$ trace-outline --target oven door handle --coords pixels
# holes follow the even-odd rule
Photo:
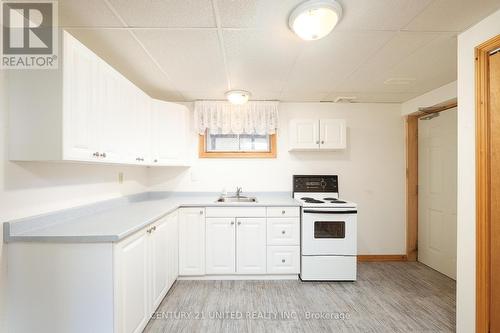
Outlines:
[[[357,210],[353,210],[335,211],[318,210],[314,210],[306,209],[302,211],[304,212],[303,213],[323,214],[356,214],[357,212]]]

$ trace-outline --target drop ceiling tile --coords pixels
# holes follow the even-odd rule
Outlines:
[[[297,61],[289,77],[285,92],[290,91],[294,91],[307,90],[312,88],[316,91],[332,91],[363,63],[393,37],[396,33],[378,31],[380,32],[334,32],[326,38],[310,43],[305,43],[304,48]]]
[[[121,29],[68,29],[69,32],[108,63],[152,97],[173,100],[178,100],[182,98],[170,80],[162,73],[132,36],[129,31]]]
[[[122,27],[121,23],[115,15],[109,8],[103,0],[89,0],[85,1],[77,0],[58,0],[59,25],[62,27]]]
[[[227,88],[227,82],[222,54],[219,45],[217,32],[210,30],[176,30],[154,29],[143,29],[133,31],[156,61],[160,64],[163,69],[170,77],[180,91],[207,91],[207,89],[219,91],[225,91]]]
[[[355,103],[401,103],[406,101],[418,95],[414,93],[396,93],[374,92],[336,92],[328,95],[328,97],[324,99],[334,101],[339,97],[343,97],[347,96],[352,97],[356,97]]]
[[[406,25],[429,4],[433,0],[342,0],[343,13],[343,17],[337,28],[339,31],[372,30],[398,30]]]
[[[422,31],[451,31],[460,32],[464,30],[500,8],[500,0],[434,0],[429,6],[410,23],[405,28],[405,30]]]
[[[216,27],[212,4],[211,0],[112,0],[108,0],[113,7],[129,26],[136,27]]]
[[[374,72],[371,76],[369,70],[358,72],[338,87],[345,91],[363,91],[367,92],[371,91],[387,93],[424,93],[435,88],[456,80],[457,70],[457,59],[456,50],[457,48],[456,35],[447,33],[449,34],[442,34],[424,46],[407,56],[402,58],[398,64],[389,70],[381,72]],[[403,78],[410,79],[407,84],[385,84],[384,82],[391,78],[396,79]]]
[[[253,28],[261,28],[281,25],[287,28],[288,24],[288,16],[295,7],[304,0],[230,0],[216,0],[222,27]]]
[[[387,72],[394,68],[405,59],[423,47],[440,37],[449,36],[449,33],[406,32],[400,32],[386,44],[377,52],[372,55],[361,67],[352,74],[336,88],[337,90],[348,91],[367,91],[371,89],[374,81],[384,81],[387,77]]]
[[[181,91],[181,93],[184,97],[186,101],[207,100],[225,100],[225,96],[224,95],[225,91],[223,90],[209,90],[207,86],[207,90],[201,91]]]
[[[307,90],[288,90],[282,93],[280,99],[281,101],[292,102],[317,102],[324,101],[328,94],[328,92],[324,91],[317,91],[313,89]]]
[[[285,30],[279,30],[272,34],[265,30],[247,30],[243,31],[227,30],[223,33],[227,65],[230,77],[232,88],[252,90],[253,89],[258,89],[262,91],[281,91],[286,83],[287,77],[300,51],[304,44],[300,42]]]

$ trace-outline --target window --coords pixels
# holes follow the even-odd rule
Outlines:
[[[244,158],[276,158],[276,144],[275,135],[243,134],[226,134],[210,133],[208,130],[205,135],[200,135],[199,150],[199,156],[202,158],[223,158],[227,157]]]

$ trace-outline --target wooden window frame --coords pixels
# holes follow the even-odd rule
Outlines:
[[[490,317],[490,298],[491,292],[490,288],[491,278],[490,264],[491,238],[491,173],[490,168],[491,156],[490,107],[489,84],[489,53],[500,47],[500,35],[499,35],[476,47],[475,52],[476,71],[475,80],[475,88],[476,152],[476,333],[489,333]]]
[[[199,158],[276,158],[277,154],[276,134],[270,134],[269,139],[270,151],[266,152],[208,152],[206,149],[206,135],[199,135]]]

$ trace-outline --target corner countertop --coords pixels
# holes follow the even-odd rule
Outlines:
[[[291,192],[274,192],[244,193],[257,197],[258,203],[216,203],[215,200],[219,197],[219,193],[161,192],[147,192],[125,197],[73,208],[7,222],[3,223],[4,233],[4,242],[48,242],[83,243],[116,242],[128,236],[181,207],[262,207],[285,206],[301,206],[292,197]]]

